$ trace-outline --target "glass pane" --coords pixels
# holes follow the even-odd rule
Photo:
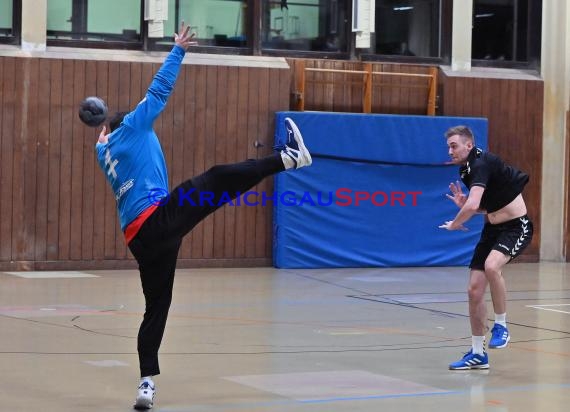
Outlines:
[[[88,1],[87,24],[87,32],[101,34],[103,38],[105,34],[119,34],[136,40],[140,34],[141,16],[141,0],[97,0],[95,1]]]
[[[154,44],[170,46],[173,44],[173,36],[182,20],[191,25],[192,31],[196,33],[196,38],[200,46],[237,47],[246,46],[247,14],[247,0],[178,0],[178,10],[176,10],[176,1],[170,0],[168,10],[169,20],[164,22],[164,38],[155,40]]]
[[[528,0],[474,0],[474,9],[472,39],[472,59],[520,61],[528,61]]]
[[[47,30],[64,31],[71,32],[72,0],[47,0]]]
[[[13,36],[12,28],[13,4],[13,0],[0,0],[0,37],[7,36]]]
[[[404,55],[424,57],[441,57],[440,44],[440,12],[441,4],[440,0],[376,0],[375,28],[376,32],[376,53],[388,55]]]
[[[99,0],[95,1],[47,0],[47,21],[48,39],[69,39],[99,41],[111,40],[126,41],[140,41],[141,9],[141,0]]]
[[[178,17],[179,21],[183,20],[190,24],[193,30],[196,34],[196,38],[200,46],[242,47],[246,45],[247,18],[248,14],[247,4],[247,0],[179,0],[179,4]]]
[[[262,32],[263,48],[317,51],[347,51],[346,27],[347,23],[347,0],[303,0],[289,3],[285,0],[263,0],[263,11]]]

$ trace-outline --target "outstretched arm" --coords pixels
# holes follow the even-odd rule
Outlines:
[[[169,97],[172,92],[180,70],[181,63],[184,57],[186,51],[191,45],[198,44],[194,40],[195,33],[190,33],[190,27],[182,21],[179,32],[174,35],[174,41],[175,45],[154,77],[152,82],[144,98],[137,106],[134,111],[125,117],[125,124],[130,125],[135,128],[151,128],[154,121],[165,107]]]

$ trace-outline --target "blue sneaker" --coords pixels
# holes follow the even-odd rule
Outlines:
[[[496,349],[505,348],[510,340],[510,335],[507,328],[499,324],[494,324],[494,325],[491,331],[492,335],[488,347]]]
[[[488,357],[487,353],[482,354],[484,355],[474,354],[471,348],[463,357],[462,359],[449,365],[449,370],[458,370],[481,369],[489,369]]]
[[[287,141],[284,148],[281,151],[281,156],[286,170],[287,169],[298,169],[305,166],[310,166],[312,163],[312,159],[310,154],[304,144],[302,136],[298,128],[291,118],[286,117],[285,120],[285,125],[287,133]]]

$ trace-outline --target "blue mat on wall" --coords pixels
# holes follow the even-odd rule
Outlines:
[[[444,132],[450,127],[461,124],[469,126],[474,132],[479,147],[487,149],[487,120],[480,118],[381,115],[311,112],[277,112],[276,117],[276,143],[284,143],[286,136],[283,119],[290,116],[299,126],[307,146],[313,155],[313,166],[291,172],[281,173],[275,176],[274,229],[274,266],[281,268],[440,266],[467,265],[482,228],[482,216],[471,219],[466,226],[471,230],[450,232],[437,227],[445,221],[453,218],[459,209],[445,196],[450,182],[458,180],[458,166],[447,164],[449,160]]]

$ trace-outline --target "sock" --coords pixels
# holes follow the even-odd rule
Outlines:
[[[501,326],[506,327],[506,313],[502,313],[504,314],[495,314],[495,322],[496,324],[500,324]]]
[[[472,350],[474,354],[484,355],[484,342],[485,336],[472,336]]]

